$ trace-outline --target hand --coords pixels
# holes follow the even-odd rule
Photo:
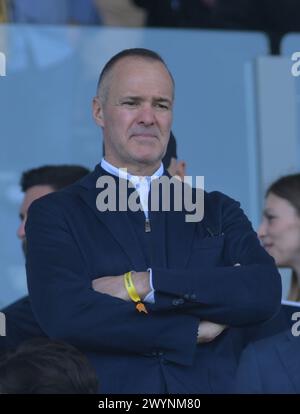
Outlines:
[[[212,341],[226,329],[228,327],[225,325],[217,324],[212,322],[206,321],[201,321],[198,327],[197,343],[201,344],[202,343],[207,343]]]
[[[124,283],[124,277],[125,276],[122,275],[118,276],[107,276],[98,278],[93,280],[92,282],[92,286],[94,290],[100,293],[107,294],[114,297],[127,301],[130,301],[127,290],[126,289]]]
[[[107,276],[95,279],[92,282],[92,286],[95,291],[113,296],[121,299],[127,301],[131,301],[124,283],[124,274],[118,276]],[[132,279],[138,294],[142,299],[149,293],[151,289],[150,287],[149,272],[132,272]]]

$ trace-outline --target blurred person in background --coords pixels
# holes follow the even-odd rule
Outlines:
[[[90,25],[97,25],[101,24],[101,17],[97,8],[94,0],[8,0],[7,3],[8,12],[10,21],[14,23],[43,24],[67,24]]]
[[[171,176],[176,176],[180,177],[181,180],[183,180],[185,175],[186,175],[186,165],[185,161],[181,160],[178,160],[177,153],[177,145],[175,137],[172,131],[171,130],[170,138],[167,147],[166,153],[162,160],[162,161],[165,171],[166,169]]]
[[[211,29],[243,30],[252,31],[265,31],[269,38],[271,53],[278,54],[280,50],[280,43],[283,35],[289,32],[300,32],[300,4],[299,0],[166,0],[162,1],[158,0],[132,0],[133,3],[145,10],[146,14],[146,25],[152,27],[204,28]]]
[[[214,26],[214,15],[218,0],[166,0],[162,1],[158,0],[130,0],[137,6],[145,10],[146,15],[145,24],[150,27],[165,27],[206,28],[210,28]]]
[[[139,7],[138,7],[130,0],[95,0],[95,5],[99,11],[104,25],[111,26],[139,27],[144,26],[145,20],[145,11]]]
[[[300,174],[294,174],[285,176],[272,183],[266,192],[265,205],[263,215],[263,219],[258,231],[259,237],[268,253],[273,256],[278,267],[288,268],[292,269],[292,276],[291,283],[288,295],[288,300],[293,301],[300,301]]]
[[[237,372],[236,383],[236,393],[265,394],[300,394],[300,339],[299,318],[291,317],[295,312],[299,312],[299,307],[287,302],[283,302],[282,313],[286,318],[286,328],[281,332],[282,325],[281,320],[274,318],[271,322],[271,335],[263,325],[260,335],[253,335],[259,338],[249,344],[242,354]],[[277,266],[292,269],[292,276],[287,300],[300,303],[300,174],[291,174],[280,178],[272,183],[266,191],[263,219],[258,231],[258,235],[267,252],[274,258]],[[273,335],[276,331],[281,333]]]
[[[7,1],[5,0],[0,0],[0,23],[4,23],[7,22],[8,17],[7,12]]]
[[[87,168],[77,165],[48,165],[31,169],[23,173],[20,181],[21,189],[24,195],[19,214],[21,220],[17,233],[18,237],[22,243],[22,247],[25,257],[26,253],[26,240],[25,227],[28,209],[33,201],[47,194],[57,191],[74,183],[89,173]],[[26,339],[45,335],[39,326],[32,311],[29,297],[25,296],[0,311],[6,315],[6,336],[0,338],[0,349],[6,348],[13,349]]]
[[[299,0],[216,0],[218,4],[215,17],[217,25],[221,28],[232,30],[245,30],[264,31],[268,36],[270,44],[271,53],[275,54],[279,54],[280,50],[280,44],[283,36],[289,32],[296,32],[300,31],[300,4]]]
[[[99,383],[95,372],[86,357],[74,347],[61,341],[56,341],[43,338],[39,338],[33,340],[27,341],[18,347],[16,351],[9,352],[0,358],[0,394],[97,394],[99,391]]]
[[[300,354],[299,321],[295,327],[279,333],[277,335],[255,341],[249,344],[243,352],[240,359],[236,377],[236,393],[243,394],[300,394]]]

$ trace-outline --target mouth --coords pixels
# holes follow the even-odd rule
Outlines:
[[[270,243],[264,243],[263,246],[266,250],[270,250],[274,245]]]
[[[143,134],[133,134],[132,136],[133,138],[142,139],[157,139],[157,136],[153,134],[145,133],[141,133]]]

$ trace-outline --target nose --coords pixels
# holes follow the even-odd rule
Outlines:
[[[267,227],[266,222],[267,221],[263,220],[260,225],[258,231],[258,237],[262,240],[265,236],[266,238],[267,231]]]
[[[152,125],[155,123],[155,119],[154,110],[151,105],[143,105],[140,109],[138,117],[138,123],[141,124],[145,125],[147,126]]]
[[[25,236],[25,220],[22,220],[22,221],[19,226],[17,231],[17,235],[20,240],[24,240]]]

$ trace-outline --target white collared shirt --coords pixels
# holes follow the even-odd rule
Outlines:
[[[155,179],[160,178],[163,174],[164,169],[162,162],[160,167],[156,170],[152,176],[135,176],[127,172],[126,169],[120,169],[114,166],[108,162],[103,158],[101,161],[101,167],[106,171],[111,174],[120,178],[125,179],[131,182],[135,188],[139,195],[141,204],[146,218],[147,219],[149,218],[148,205],[148,200],[151,182]]]
[[[148,205],[148,200],[151,182],[155,179],[160,178],[163,174],[164,170],[162,162],[157,171],[151,176],[135,176],[128,173],[125,169],[121,169],[114,166],[108,162],[103,158],[100,165],[105,171],[117,177],[130,181],[134,186],[139,195],[141,204],[146,218],[147,219],[149,218]],[[152,282],[152,270],[153,269],[149,268],[150,277],[149,279],[151,290],[144,299],[144,302],[149,303],[155,303],[155,299],[154,295],[155,291]]]

